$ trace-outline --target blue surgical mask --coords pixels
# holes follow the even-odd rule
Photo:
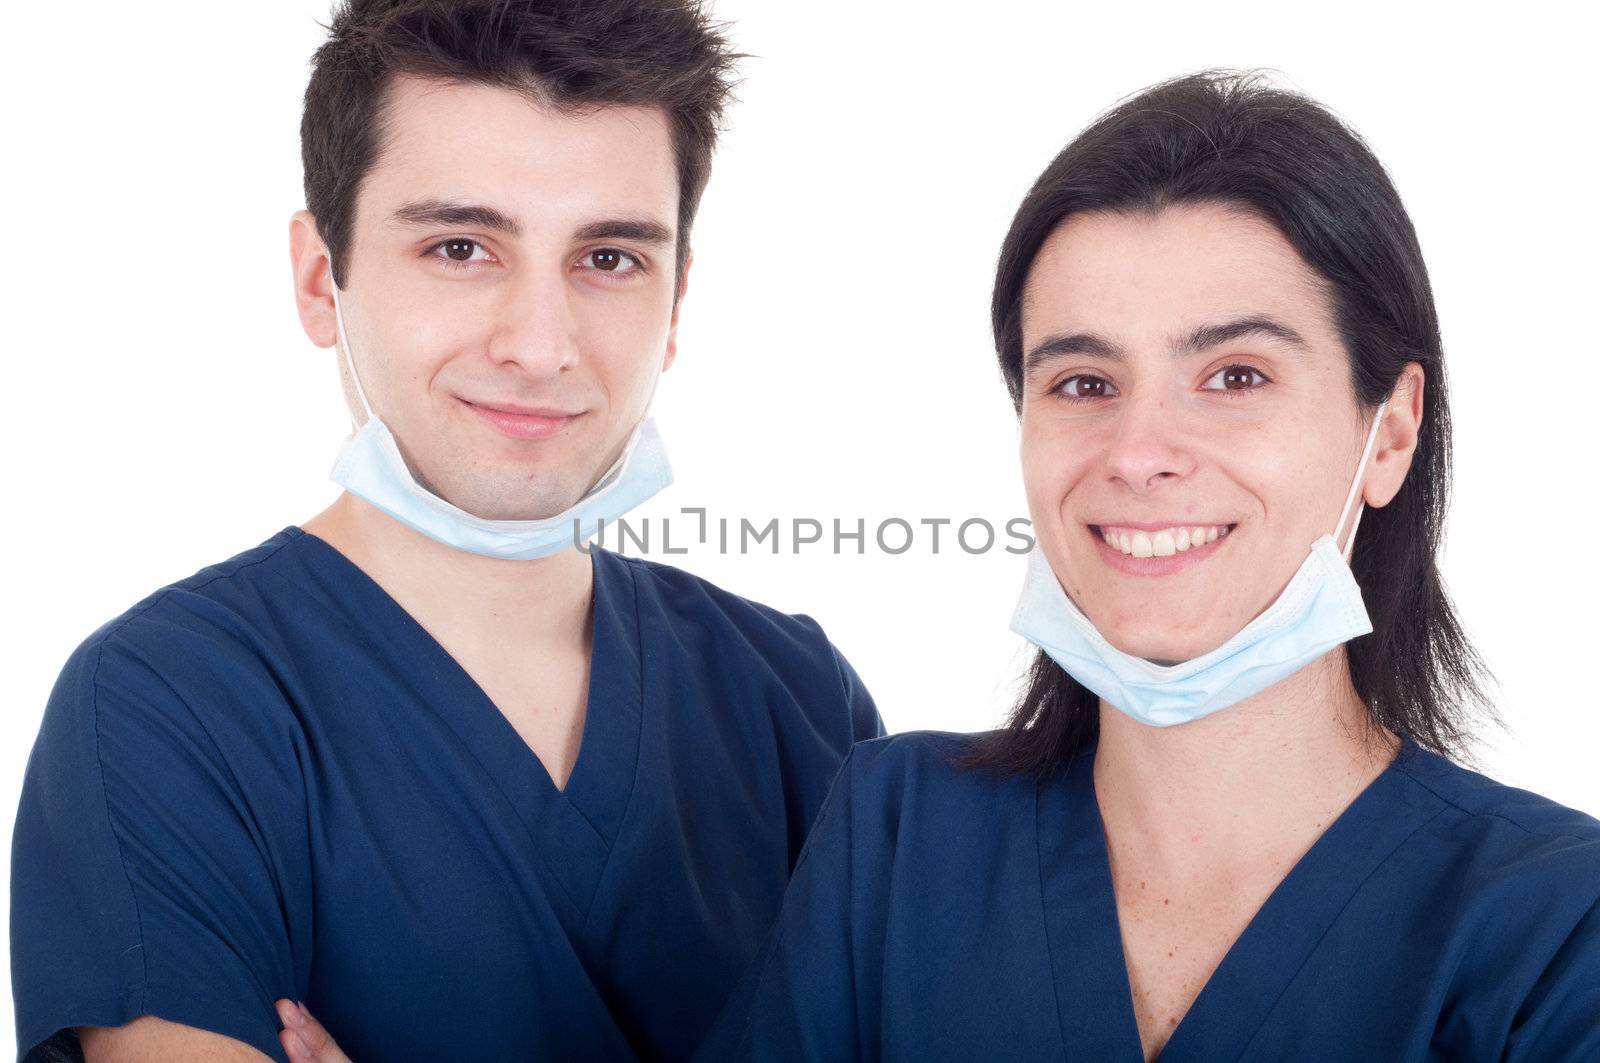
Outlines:
[[[599,534],[604,522],[616,520],[669,485],[673,478],[658,431],[648,417],[634,429],[619,458],[576,504],[558,515],[534,520],[496,520],[481,518],[458,508],[418,483],[407,465],[390,430],[373,412],[358,376],[343,320],[337,286],[333,290],[339,341],[367,420],[344,443],[330,476],[336,483],[401,523],[445,545],[482,556],[520,560],[550,556]]]
[[[1031,553],[1023,592],[1010,628],[1040,648],[1064,670],[1107,703],[1142,723],[1163,727],[1199,719],[1253,695],[1347,641],[1372,630],[1359,587],[1347,563],[1361,511],[1359,504],[1343,556],[1336,543],[1357,496],[1387,402],[1378,408],[1353,483],[1333,534],[1319,537],[1295,575],[1270,606],[1220,647],[1188,661],[1165,666],[1124,652],[1111,645],[1063,590],[1037,543]]]

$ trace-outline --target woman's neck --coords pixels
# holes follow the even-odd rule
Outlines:
[[[1095,788],[1106,833],[1121,848],[1132,847],[1180,877],[1201,876],[1221,868],[1296,858],[1394,758],[1400,742],[1392,733],[1371,723],[1351,681],[1345,649],[1341,646],[1254,696],[1194,722],[1163,729],[1142,724],[1101,701],[1100,736],[1094,762]]]

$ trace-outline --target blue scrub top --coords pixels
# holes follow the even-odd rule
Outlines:
[[[771,942],[704,1047],[702,1059],[1076,1060],[1139,1063],[1143,1059],[1123,953],[1105,839],[1093,786],[1093,747],[1042,784],[955,769],[950,761],[973,749],[974,736],[916,733],[862,744],[849,757],[800,860]],[[1600,1060],[1600,821],[1535,795],[1496,783],[1406,741],[1397,759],[1335,821],[1282,881],[1227,954],[1165,1046],[1161,1061],[1280,1060]]]
[[[355,1060],[685,1057],[691,1054],[775,919],[785,884],[830,782],[852,742],[883,733],[872,699],[814,621],[753,604],[674,568],[595,551],[593,660],[581,751],[564,793],[482,690],[423,628],[362,571],[323,541],[291,526],[256,548],[157,593],[87,639],[57,682],[29,763],[13,842],[12,962],[20,1054],[64,1027],[121,1025],[145,1013],[229,1035],[282,1061],[274,999],[302,998]]]

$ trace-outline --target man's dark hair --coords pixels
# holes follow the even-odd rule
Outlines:
[[[572,113],[598,105],[659,106],[668,115],[678,172],[677,267],[680,280],[689,249],[689,232],[705,185],[723,110],[731,96],[733,67],[739,58],[696,0],[347,0],[334,10],[329,39],[317,50],[304,100],[301,135],[306,203],[329,250],[334,281],[343,288],[349,275],[348,257],[358,192],[383,147],[382,109],[393,78],[401,74],[502,87],[522,93],[537,104]]]
[[[1424,368],[1424,416],[1411,469],[1393,501],[1363,517],[1350,562],[1372,621],[1373,633],[1346,644],[1354,687],[1368,709],[1368,721],[1445,755],[1465,755],[1474,705],[1493,718],[1481,681],[1488,674],[1459,624],[1436,565],[1450,482],[1450,420],[1440,332],[1429,279],[1413,226],[1388,175],[1361,138],[1314,100],[1273,86],[1260,74],[1210,70],[1157,85],[1122,102],[1090,126],[1052,161],[1024,198],[1000,252],[991,310],[1000,369],[1018,411],[1022,401],[1022,303],[1031,266],[1045,240],[1070,217],[1091,212],[1150,213],[1179,204],[1220,204],[1245,210],[1274,224],[1326,284],[1359,407],[1371,412],[1392,392],[1407,361]],[[1047,774],[1098,737],[1098,698],[1040,651],[1009,721],[969,763],[1009,774]]]

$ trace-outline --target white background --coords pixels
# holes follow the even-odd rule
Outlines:
[[[906,519],[1023,516],[1015,425],[988,339],[987,306],[995,252],[1024,189],[1073,134],[1116,99],[1162,78],[1208,66],[1269,66],[1352,121],[1390,169],[1419,229],[1442,313],[1457,429],[1457,476],[1443,571],[1469,631],[1501,679],[1498,703],[1510,729],[1481,745],[1480,764],[1493,775],[1598,815],[1595,532],[1596,248],[1594,97],[1586,40],[1556,5],[1522,4],[1492,20],[1468,21],[1460,6],[1223,4],[922,3],[720,0],[741,49],[753,53],[694,236],[697,260],[674,365],[656,401],[679,481],[648,513],[704,504],[716,516]],[[25,762],[53,679],[75,644],[150,591],[310,517],[336,495],[325,475],[349,423],[337,393],[334,355],[306,341],[292,308],[286,219],[300,205],[299,104],[325,1],[106,3],[25,5],[11,14],[4,76],[8,253],[1,259],[10,345],[5,366],[5,710],[0,737],[0,823],[5,853]],[[999,721],[1025,653],[1006,627],[1024,565],[1008,553],[930,552],[925,535],[908,554],[691,555],[670,560],[742,594],[817,618],[865,678],[891,728],[982,729]]]

